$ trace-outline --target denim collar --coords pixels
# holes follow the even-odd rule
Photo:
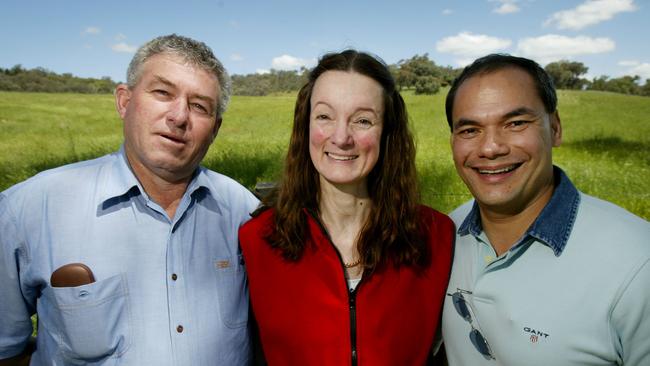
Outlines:
[[[580,200],[580,196],[578,191],[563,171],[554,165],[554,177],[556,184],[552,197],[540,214],[518,242],[519,244],[529,238],[533,238],[550,247],[556,256],[560,255],[565,247],[571,232],[577,213]],[[462,236],[471,234],[478,237],[482,231],[482,226],[478,204],[474,201],[472,209],[461,225],[458,230],[458,234]]]

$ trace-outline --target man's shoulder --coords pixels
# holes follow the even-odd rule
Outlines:
[[[108,163],[112,162],[116,157],[116,152],[93,159],[76,162],[49,169],[42,171],[31,177],[10,187],[1,194],[8,197],[25,193],[31,195],[36,194],[41,191],[55,191],[59,190],[68,192],[73,189],[79,184],[86,184],[90,175],[96,174],[96,172]]]
[[[472,209],[474,203],[474,199],[470,199],[470,200],[462,204],[452,211],[449,215],[453,222],[455,223],[456,227],[460,227],[463,222]]]
[[[208,169],[204,167],[201,167],[202,172],[205,176],[212,186],[211,189],[229,194],[237,194],[252,195],[251,191],[249,190],[240,183],[234,179],[230,177],[215,171]]]
[[[259,200],[255,197],[251,191],[232,178],[201,166],[201,174],[203,174],[208,183],[207,184],[210,191],[217,201],[224,205],[230,206],[235,205],[243,205],[250,213],[258,206]]]
[[[646,245],[650,235],[650,223],[642,218],[611,202],[588,195],[581,192],[581,200],[578,213],[575,230],[588,231],[593,235],[606,240],[615,237],[619,238],[621,245],[627,245],[624,243],[641,242],[650,250],[650,245]]]

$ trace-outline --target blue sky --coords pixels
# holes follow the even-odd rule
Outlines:
[[[126,68],[136,47],[157,35],[177,33],[206,42],[233,74],[264,72],[270,69],[290,69],[313,65],[317,58],[327,52],[352,47],[378,54],[389,64],[426,52],[437,64],[457,67],[487,53],[506,52],[532,58],[543,64],[561,59],[580,61],[589,67],[588,78],[603,75],[616,76],[638,74],[644,80],[650,77],[650,42],[644,39],[650,32],[650,2],[642,0],[489,0],[373,1],[369,0],[273,1],[220,0],[208,1],[174,1],[4,0],[0,9],[0,67],[8,68],[20,63],[25,68],[42,67],[60,73],[68,72],[83,77],[107,77],[123,82]]]

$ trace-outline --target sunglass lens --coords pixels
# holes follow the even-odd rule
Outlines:
[[[478,330],[474,329],[470,332],[470,339],[472,343],[481,354],[487,357],[492,358],[492,356],[488,346],[487,342],[480,332]]]
[[[465,300],[461,293],[457,292],[452,295],[452,299],[456,310],[465,320],[469,321],[471,320],[471,316]]]

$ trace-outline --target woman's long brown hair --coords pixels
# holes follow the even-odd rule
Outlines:
[[[309,234],[305,210],[318,215],[320,186],[319,175],[311,160],[309,149],[310,100],[314,85],[319,76],[327,71],[345,71],[358,73],[374,79],[383,87],[384,103],[384,117],[379,159],[367,178],[369,196],[373,203],[370,214],[360,234],[357,247],[365,269],[371,271],[389,261],[396,265],[424,265],[428,262],[430,255],[424,236],[426,223],[419,218],[419,196],[415,163],[415,148],[413,138],[408,126],[408,118],[404,101],[396,89],[394,80],[387,66],[375,56],[353,50],[346,51],[328,54],[322,57],[317,65],[310,73],[308,82],[299,91],[295,107],[293,129],[285,161],[283,176],[277,190],[265,199],[265,206],[275,208],[274,218],[275,224],[265,237],[269,244],[280,251],[286,259],[295,261],[300,258],[309,240]]]

